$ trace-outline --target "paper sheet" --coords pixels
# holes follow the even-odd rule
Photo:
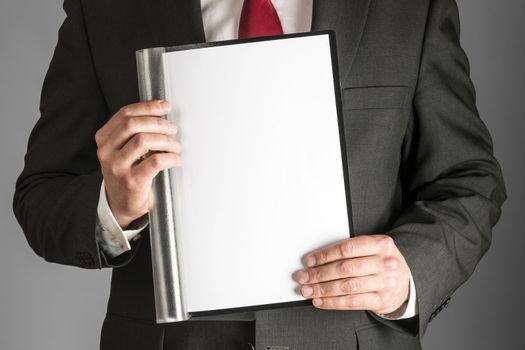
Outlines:
[[[304,254],[325,244],[349,237],[349,232],[331,55],[328,34],[223,46],[209,47],[164,53],[164,61],[167,95],[174,108],[168,117],[177,124],[179,131],[177,137],[182,145],[183,166],[174,171],[175,190],[173,195],[176,208],[176,227],[182,243],[183,286],[187,310],[193,312],[304,300],[295,290],[298,285],[292,279],[292,273],[302,267],[301,258]]]

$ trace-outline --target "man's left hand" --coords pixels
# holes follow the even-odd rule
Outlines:
[[[404,258],[390,236],[384,235],[362,235],[341,241],[313,252],[305,256],[304,261],[307,268],[294,273],[294,278],[301,286],[301,293],[304,297],[313,299],[313,305],[320,309],[347,310],[369,310],[379,314],[388,314],[398,309],[409,297],[410,270]]]

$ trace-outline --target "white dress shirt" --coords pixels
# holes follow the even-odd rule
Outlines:
[[[224,40],[237,39],[239,23],[244,0],[201,0],[202,18],[207,42]],[[115,257],[131,249],[129,241],[141,238],[139,234],[147,225],[134,230],[122,230],[112,213],[106,197],[104,181],[102,183],[97,211],[98,217],[96,232],[97,240],[102,250],[111,258]],[[303,32],[309,32],[311,27],[313,8],[313,0],[271,0],[280,19],[284,34]],[[389,314],[380,314],[381,317],[392,320],[409,318],[417,315],[418,309],[415,286],[411,273],[410,276],[410,285],[409,300],[397,310]]]

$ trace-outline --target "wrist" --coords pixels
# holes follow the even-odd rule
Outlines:
[[[119,210],[120,206],[113,202],[111,195],[108,192],[106,188],[105,193],[107,201],[108,206],[114,217],[117,223],[123,231],[124,230],[130,229],[131,226],[137,226],[132,224],[136,221],[140,221],[148,213],[147,209],[137,212],[130,213],[130,211]]]
[[[113,210],[110,203],[108,203],[113,214],[118,224],[122,230],[129,230],[138,227],[142,226],[144,221],[147,221],[147,212],[141,213],[134,215],[122,214],[117,211]]]

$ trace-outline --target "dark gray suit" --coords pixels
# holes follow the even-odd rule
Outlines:
[[[107,317],[103,328],[101,345],[103,349],[171,349],[236,349],[255,339],[257,349],[280,345],[294,350],[345,349],[420,349],[419,337],[425,332],[428,323],[447,304],[452,294],[470,275],[490,244],[492,227],[498,219],[505,192],[499,165],[493,157],[490,137],[476,110],[474,89],[470,80],[468,62],[460,46],[458,12],[455,0],[314,0],[313,30],[334,29],[337,38],[354,226],[358,234],[386,233],[392,236],[409,264],[415,281],[420,316],[404,321],[386,321],[368,312],[322,311],[307,307],[255,312],[255,329],[252,322],[192,321],[164,326],[155,324],[148,234],[133,244],[133,250],[110,262],[96,246],[94,228],[101,177],[93,134],[121,107],[138,100],[134,52],[138,49],[157,46],[170,46],[204,41],[199,0],[64,0],[68,17],[60,31],[59,41],[43,87],[41,116],[30,138],[25,168],[18,181],[14,204],[15,212],[33,249],[48,261],[88,268],[114,267]]]

